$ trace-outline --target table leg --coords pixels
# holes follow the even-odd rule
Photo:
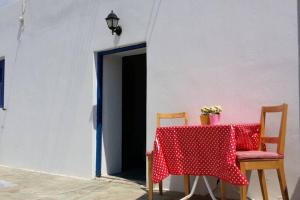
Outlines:
[[[213,200],[217,200],[214,195],[208,182],[206,176],[203,176],[203,179],[205,183],[206,187],[208,190],[210,195]]]
[[[192,196],[193,196],[194,193],[198,182],[199,180],[199,176],[197,176],[194,181],[191,192],[189,192],[191,193],[186,196],[180,199],[181,200],[186,200],[190,198]]]
[[[190,194],[180,199],[181,200],[186,200],[190,198],[195,192],[196,187],[199,180],[199,176],[197,176],[194,181],[191,192],[190,193]],[[203,176],[203,179],[205,183],[206,187],[208,190],[210,195],[213,200],[217,200],[213,194],[213,193],[210,186],[209,185],[207,180],[205,176]]]

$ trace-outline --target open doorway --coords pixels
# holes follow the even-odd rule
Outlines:
[[[145,158],[146,140],[146,54],[141,54],[139,55],[129,56],[123,57],[122,61],[123,73],[123,83],[122,122],[122,170],[124,178],[134,179],[139,180],[146,180],[145,174],[146,168],[145,170],[146,162]]]
[[[146,158],[145,154],[146,148],[146,60],[146,51],[145,44],[132,46],[98,53],[98,59],[97,80],[98,84],[97,99],[97,131],[96,176],[104,176],[108,175],[122,177],[130,180],[145,181],[146,177]]]

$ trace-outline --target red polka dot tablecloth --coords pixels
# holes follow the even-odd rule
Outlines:
[[[256,150],[259,148],[260,130],[260,124],[241,124],[239,125],[232,125],[232,126],[234,130],[236,141],[236,149],[239,150],[243,151],[250,150]]]
[[[242,124],[238,125],[225,125],[203,126],[184,126],[162,127],[158,128],[157,127],[153,153],[153,172],[152,176],[154,184],[159,182],[171,174],[174,175],[202,175],[218,177],[227,182],[237,185],[244,185],[248,184],[246,177],[241,173],[236,163],[236,149],[237,143],[242,150],[252,150],[258,147],[259,137],[259,124]]]

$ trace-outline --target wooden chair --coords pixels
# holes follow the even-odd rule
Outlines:
[[[277,106],[263,106],[261,112],[261,128],[260,145],[258,151],[237,151],[237,159],[240,165],[240,169],[242,173],[246,175],[246,170],[257,170],[259,178],[260,184],[261,189],[264,200],[268,200],[268,196],[265,175],[264,170],[269,169],[276,169],[278,177],[282,195],[283,200],[287,200],[289,199],[284,169],[284,159],[285,141],[286,131],[287,115],[288,105],[284,103],[284,104]],[[271,137],[265,136],[265,131],[266,113],[274,113],[279,111],[281,114],[281,120],[279,133],[279,137]],[[247,186],[240,186],[240,200],[246,200],[247,196]],[[277,152],[270,152],[266,151],[266,144],[277,144]],[[224,183],[221,183],[221,200],[225,199],[225,194]]]
[[[157,128],[161,126],[161,120],[164,119],[182,119],[184,122],[183,126],[188,124],[188,117],[187,113],[183,112],[180,113],[157,113],[156,124]],[[153,156],[153,152],[149,152],[148,154],[147,152],[148,162],[148,199],[151,200],[153,199],[153,189],[152,172]],[[189,175],[184,175],[184,191],[186,195],[190,193],[190,179]],[[159,184],[159,192],[161,196],[163,193],[163,187],[162,180]]]

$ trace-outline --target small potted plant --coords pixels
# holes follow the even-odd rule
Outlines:
[[[220,121],[220,114],[222,111],[222,110],[221,106],[206,106],[201,109],[201,111],[200,120],[202,125],[214,125],[219,123]]]
[[[201,111],[200,120],[202,125],[209,125],[209,121],[210,107],[206,106],[202,108],[201,107]]]

